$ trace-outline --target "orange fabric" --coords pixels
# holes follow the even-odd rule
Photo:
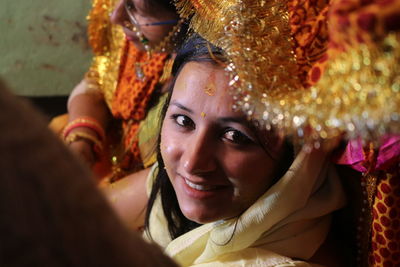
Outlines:
[[[140,121],[145,118],[147,111],[149,102],[156,87],[163,73],[164,65],[169,55],[166,53],[153,53],[150,58],[146,52],[138,51],[133,44],[127,41],[121,62],[118,84],[112,103],[112,113],[115,118],[121,119],[123,123],[124,139],[124,146],[128,148],[130,153],[126,154],[122,160],[120,167],[131,170],[140,169],[142,165],[137,137],[137,133]],[[135,69],[135,64],[139,62],[145,76],[144,80],[137,79]]]
[[[367,171],[363,175],[376,178],[376,186],[368,190],[373,190],[371,214],[371,220],[368,229],[364,229],[362,234],[367,236],[370,234],[367,245],[365,253],[369,257],[362,261],[368,264],[367,266],[374,267],[383,267],[400,266],[400,178],[399,157],[391,158],[381,164],[377,164],[377,159],[379,156],[379,150],[373,148],[372,143],[369,148],[364,149],[364,158],[363,165]],[[367,196],[371,193],[367,190],[363,200],[367,202]]]
[[[398,32],[400,29],[400,1],[392,0],[334,0],[332,4],[329,14],[330,55],[334,57],[334,53],[339,53],[353,46],[363,43],[377,44],[390,32]],[[375,164],[376,158],[372,159],[371,158],[366,160],[369,175],[377,177],[376,186],[376,192],[373,200],[369,259],[369,266],[381,266],[385,267],[396,266],[400,266],[400,171],[399,158],[393,160],[389,166],[379,170],[375,169]]]
[[[328,6],[329,0],[296,0],[288,2],[290,26],[294,44],[294,49],[299,70],[298,76],[306,88],[318,82],[323,72],[327,57],[326,52],[329,39],[328,38],[328,27],[327,22]]]
[[[330,47],[338,49],[346,49],[346,47],[356,45],[360,43],[375,43],[385,37],[390,32],[400,31],[400,1],[394,0],[337,0],[332,2],[332,7],[329,13],[330,33]]]
[[[400,266],[400,185],[400,174],[399,167],[391,172],[379,174],[379,182],[377,189],[374,206],[373,207],[373,214],[371,238],[371,248],[369,261],[371,266],[382,266],[386,267],[393,266]]]
[[[110,175],[110,172],[116,172],[113,168],[118,169],[117,176],[112,179],[118,179],[122,177],[125,171],[135,171],[143,168],[137,136],[140,122],[146,117],[149,103],[163,73],[165,63],[169,56],[167,53],[155,53],[149,58],[147,53],[138,51],[133,44],[127,41],[125,45],[125,50],[121,61],[119,78],[117,88],[113,99],[111,111],[115,119],[121,119],[123,131],[126,132],[123,136],[123,148],[118,147],[119,141],[121,137],[118,133],[118,127],[113,126],[112,131],[107,131],[107,139],[104,151],[99,161],[93,168],[94,173],[100,179]],[[68,121],[68,113],[52,120],[49,126],[56,134],[61,134]],[[137,79],[135,71],[135,62],[140,62],[146,78],[143,82]],[[112,167],[111,158],[117,150],[119,153],[121,150],[125,152],[119,154],[119,159],[118,166]],[[114,147],[116,143],[118,146],[114,149],[108,146]],[[117,132],[113,131],[117,128]]]
[[[305,87],[308,87],[317,83],[324,72],[324,68],[325,64],[331,56],[344,50],[348,47],[367,42],[372,43],[386,36],[388,32],[400,30],[400,1],[392,0],[336,0],[332,1],[326,0],[294,0],[288,2],[289,16],[291,32],[293,37],[294,49],[299,69],[299,77]]]
[[[372,209],[372,216],[370,228],[371,233],[370,240],[369,255],[368,260],[369,266],[383,267],[400,266],[400,182],[400,170],[399,165],[400,159],[398,156],[387,160],[387,162],[383,162],[380,166],[376,165],[378,155],[373,149],[364,163],[368,169],[368,174],[375,176],[377,180]]]
[[[363,43],[377,43],[386,36],[387,32],[395,32],[400,30],[400,1],[389,0],[294,0],[288,2],[290,26],[294,44],[294,49],[299,69],[299,76],[305,88],[315,84],[320,78],[324,71],[324,66],[328,59],[345,50]],[[373,199],[372,216],[370,228],[371,234],[368,243],[369,249],[368,266],[400,266],[400,159],[395,160],[391,167],[379,170],[375,168],[377,154],[373,150],[366,154],[363,164],[367,171],[365,175],[376,177],[375,195]]]

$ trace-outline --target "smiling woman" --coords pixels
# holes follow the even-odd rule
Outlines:
[[[182,69],[176,81],[162,129],[161,140],[161,153],[167,173],[170,179],[177,197],[180,209],[185,217],[192,221],[199,223],[205,223],[237,216],[247,208],[270,186],[277,168],[277,163],[264,148],[261,140],[257,139],[257,134],[246,119],[243,113],[232,111],[232,99],[229,94],[228,78],[225,74],[223,67],[212,63],[196,62],[188,62]],[[212,96],[208,95],[205,91],[210,85],[214,85],[216,89]],[[281,144],[277,143],[277,159],[282,153]]]
[[[229,78],[225,72],[225,56],[222,50],[208,43],[198,35],[193,35],[177,54],[173,69],[175,78],[167,103],[164,108],[157,163],[148,175],[142,172],[141,178],[132,179],[132,186],[129,194],[120,194],[118,185],[108,193],[119,198],[113,203],[121,213],[135,213],[139,210],[147,209],[145,221],[145,238],[159,245],[182,266],[250,265],[265,266],[313,266],[304,261],[312,261],[322,254],[329,266],[340,266],[328,255],[337,249],[325,250],[331,221],[331,213],[344,205],[344,195],[335,169],[329,162],[329,157],[334,145],[324,144],[319,149],[299,148],[295,154],[292,146],[280,133],[265,129],[247,119],[243,112],[232,110],[232,98],[230,94]],[[142,202],[145,182],[149,192],[147,208]]]

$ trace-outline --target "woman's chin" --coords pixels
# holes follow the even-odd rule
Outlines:
[[[140,51],[145,51],[145,49],[143,45],[137,37],[135,36],[130,35],[126,34],[125,36],[128,41],[135,46],[135,48],[139,50]]]
[[[195,222],[199,224],[204,224],[214,222],[219,220],[222,219],[220,213],[215,214],[215,213],[210,212],[210,210],[192,210],[190,211],[182,211],[185,217],[191,221]]]

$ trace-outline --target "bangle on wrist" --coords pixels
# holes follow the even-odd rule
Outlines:
[[[103,127],[94,119],[90,117],[80,117],[74,120],[67,124],[62,133],[63,138],[66,139],[70,135],[71,131],[79,127],[85,127],[90,129],[94,131],[97,135],[100,142],[104,142],[106,137],[105,138],[105,133]]]
[[[80,140],[84,140],[88,141],[92,144],[92,148],[96,155],[99,156],[103,150],[103,147],[101,142],[97,137],[87,133],[78,131],[76,132],[70,133],[65,139],[65,143],[68,145],[76,141]]]

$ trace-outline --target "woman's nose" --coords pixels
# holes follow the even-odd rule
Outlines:
[[[212,140],[211,136],[205,133],[198,132],[191,137],[188,141],[189,141],[186,147],[183,152],[182,159],[183,167],[186,173],[195,175],[210,172],[215,170],[217,166],[216,158],[217,148],[216,144]]]
[[[125,5],[126,4],[123,2],[127,0],[120,0],[116,5],[112,13],[111,14],[110,19],[113,24],[122,25],[120,26],[125,26],[125,24],[128,18],[125,10]]]

